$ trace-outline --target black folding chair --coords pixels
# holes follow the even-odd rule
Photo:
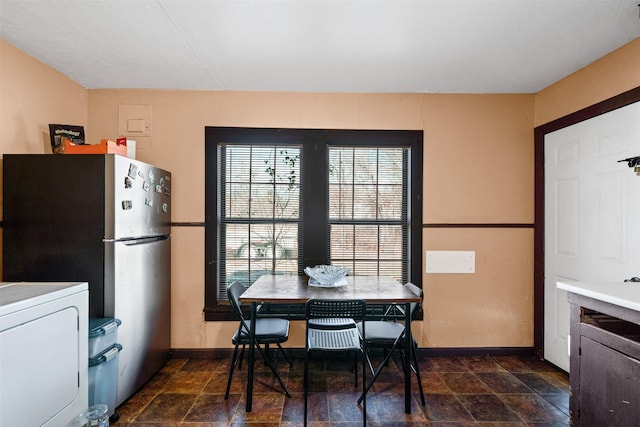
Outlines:
[[[307,302],[306,307],[306,333],[304,367],[304,425],[307,426],[308,386],[308,361],[310,352],[317,351],[356,351],[356,360],[362,357],[362,381],[364,398],[362,402],[363,423],[366,427],[366,396],[365,392],[366,378],[366,365],[368,358],[366,350],[366,345],[362,339],[356,322],[360,321],[362,331],[366,330],[365,322],[366,310],[366,303],[362,300],[326,300],[314,299]],[[357,366],[355,370],[355,386],[358,384]]]
[[[403,307],[396,305],[392,305],[385,315],[393,320],[367,321],[366,334],[361,324],[357,324],[368,348],[381,348],[385,350],[385,356],[383,360],[375,371],[372,369],[373,376],[371,380],[357,402],[361,402],[383,369],[390,359],[394,351],[397,350],[402,353],[402,350],[405,346],[406,329],[404,324],[394,321],[400,315],[404,318],[404,311]],[[425,406],[425,399],[415,350],[418,345],[416,340],[412,338],[411,349],[411,361],[410,368],[415,374],[417,379],[422,405]],[[418,296],[422,297],[422,289],[411,283],[406,283],[405,287]],[[410,306],[412,320],[420,307],[421,303],[411,303]],[[406,325],[406,327],[411,327],[411,325]],[[400,359],[404,361],[404,356]],[[393,311],[399,312],[394,314]]]
[[[279,374],[278,374],[274,365],[268,358],[267,352],[269,344],[276,344],[280,352],[292,367],[292,363],[280,344],[288,340],[289,326],[289,321],[285,319],[275,318],[258,318],[256,321],[256,326],[254,339],[255,347],[263,357],[265,363],[270,369],[283,389],[287,397],[291,395]],[[234,282],[227,286],[227,295],[230,302],[240,320],[238,328],[232,338],[232,342],[235,346],[224,399],[228,399],[233,373],[237,364],[242,360],[246,346],[250,344],[249,325],[245,319],[241,309],[241,305],[239,298],[246,289],[242,283],[238,282]],[[239,351],[239,345],[243,345],[241,351]],[[263,351],[261,345],[266,346]]]

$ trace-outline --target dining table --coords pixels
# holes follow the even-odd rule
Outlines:
[[[404,305],[405,344],[404,359],[404,381],[405,413],[411,414],[411,346],[413,341],[411,331],[411,316],[410,303],[420,303],[421,297],[413,293],[394,278],[389,276],[351,275],[346,277],[340,282],[340,286],[327,287],[310,285],[308,276],[284,275],[262,275],[238,299],[243,303],[250,304],[250,343],[248,353],[248,368],[246,394],[246,411],[251,413],[254,375],[255,349],[254,333],[256,320],[258,316],[258,307],[265,304],[272,305],[298,305],[303,304],[312,299],[347,300],[364,300],[368,305]],[[286,311],[280,316],[287,317]]]

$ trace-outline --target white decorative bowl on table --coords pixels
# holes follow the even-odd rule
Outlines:
[[[330,265],[319,265],[312,267],[305,267],[304,272],[310,277],[308,282],[309,286],[328,288],[340,287],[347,284],[346,276],[350,273],[350,269],[344,266]]]

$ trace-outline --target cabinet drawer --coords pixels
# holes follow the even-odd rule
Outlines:
[[[604,345],[631,357],[640,359],[640,325],[596,312],[585,313],[582,317],[580,325],[580,335],[587,337]]]
[[[580,387],[580,427],[625,426],[637,425],[640,415],[640,361],[625,355],[609,347],[585,337],[581,337],[580,344],[581,348]]]

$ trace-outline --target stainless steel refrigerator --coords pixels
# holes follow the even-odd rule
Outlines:
[[[119,155],[31,155],[5,154],[3,160],[3,280],[8,281],[86,281],[89,285],[89,317],[116,317],[122,322],[117,332],[117,340],[123,347],[119,354],[116,405],[120,405],[160,369],[168,357],[170,348],[170,277],[171,173],[154,166]]]

